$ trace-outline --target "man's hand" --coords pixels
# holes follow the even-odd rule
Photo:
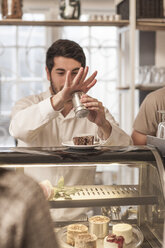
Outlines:
[[[72,94],[75,92],[80,91],[86,93],[89,89],[95,85],[97,81],[95,78],[97,74],[97,71],[96,71],[89,77],[85,80],[86,77],[88,72],[88,67],[85,68],[81,67],[78,72],[76,76],[73,78],[70,71],[67,71],[67,73],[64,85],[61,91],[60,91],[55,95],[51,97],[51,103],[54,109],[54,110],[58,111],[64,108],[65,104],[72,99]]]
[[[99,137],[105,140],[110,136],[112,128],[110,124],[106,119],[105,115],[104,108],[101,102],[98,101],[98,100],[88,96],[89,95],[83,94],[81,98],[81,101],[89,111],[89,113],[87,117],[89,121],[90,121],[96,124],[99,128],[100,135],[103,137]]]
[[[67,73],[65,83],[63,88],[61,91],[61,97],[62,97],[64,102],[65,102],[71,99],[74,92],[81,91],[85,93],[92,87],[94,86],[97,81],[95,78],[97,74],[97,71],[95,71],[89,78],[85,80],[86,77],[88,72],[88,67],[85,68],[85,69],[81,67],[78,72],[74,79],[71,77],[71,73],[69,70]]]

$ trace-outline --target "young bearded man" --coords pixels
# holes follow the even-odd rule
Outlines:
[[[131,139],[124,131],[120,129],[113,117],[106,108],[104,108],[102,103],[96,99],[91,97],[87,94],[88,90],[96,84],[96,71],[86,79],[88,71],[85,55],[81,47],[73,41],[60,39],[53,43],[47,52],[46,59],[46,68],[47,78],[50,82],[50,86],[49,90],[40,94],[27,97],[17,102],[13,109],[10,127],[10,133],[18,142],[18,146],[29,147],[50,147],[61,146],[63,142],[72,140],[73,136],[78,136],[82,134],[87,133],[99,138],[103,144],[110,146],[127,146],[131,143]],[[53,185],[56,185],[60,176],[64,176],[65,185],[79,185],[94,184],[95,168],[90,169],[87,167],[80,166],[67,169],[61,166],[60,167],[38,168],[27,169],[26,172],[39,181],[46,179],[50,180]],[[82,91],[84,94],[81,99],[82,102],[90,112],[86,118],[76,118],[75,115],[72,103],[72,94],[77,91]],[[78,216],[85,211],[80,208],[75,210],[66,212],[58,210],[58,214],[55,215],[61,219],[73,219],[74,215]]]
[[[60,146],[65,140],[72,140],[72,137],[87,132],[99,137],[103,141],[105,145],[120,146],[128,146],[131,142],[130,137],[122,130],[118,126],[113,117],[100,101],[87,95],[88,90],[95,85],[97,72],[95,71],[90,77],[86,78],[88,71],[88,67],[85,66],[86,62],[85,55],[81,47],[75,42],[68,40],[58,40],[47,50],[46,61],[46,69],[47,77],[50,82],[50,86],[49,90],[40,94],[27,97],[17,102],[13,109],[10,127],[10,133],[18,142],[18,146],[39,147],[43,147]],[[89,111],[87,118],[77,119],[75,115],[72,103],[72,94],[77,91],[85,92],[81,100]]]

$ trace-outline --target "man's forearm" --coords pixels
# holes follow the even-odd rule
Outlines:
[[[103,140],[107,140],[111,134],[112,128],[111,123],[110,125],[109,121],[106,120],[104,124],[102,125],[104,126],[99,126],[98,133],[99,137]]]
[[[143,134],[135,130],[134,130],[132,134],[132,138],[134,145],[146,145],[147,141],[147,135],[145,134]]]
[[[57,111],[61,111],[64,107],[64,100],[62,98],[61,92],[59,92],[55,95],[54,95],[50,98],[51,104],[54,110]]]

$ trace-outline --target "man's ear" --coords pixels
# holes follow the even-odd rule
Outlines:
[[[47,76],[48,81],[50,81],[50,73],[47,67],[47,65],[45,68]]]

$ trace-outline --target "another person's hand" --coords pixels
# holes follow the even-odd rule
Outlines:
[[[147,143],[147,135],[139,132],[135,130],[134,129],[131,136],[132,138],[134,146],[135,145],[146,145]]]
[[[54,189],[51,183],[49,182],[51,181],[45,180],[39,183],[39,184],[42,189],[46,199],[48,200],[52,199],[52,198],[54,195]]]
[[[89,121],[93,122],[94,123],[98,126],[102,137],[101,138],[106,140],[110,136],[112,128],[109,122],[106,120],[104,108],[102,102],[101,102],[96,99],[89,96],[85,94],[81,96],[81,101],[89,111],[89,113],[87,117]]]

